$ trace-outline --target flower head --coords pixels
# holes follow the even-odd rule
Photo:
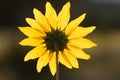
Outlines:
[[[47,2],[46,5],[46,11],[44,16],[39,10],[38,10],[34,8],[33,11],[35,19],[30,18],[26,18],[26,22],[31,26],[22,27],[18,27],[20,30],[22,32],[28,37],[26,38],[19,43],[20,45],[27,46],[33,46],[34,48],[30,51],[27,54],[24,59],[24,61],[28,61],[29,60],[38,58],[37,64],[37,68],[36,66],[38,72],[41,72],[42,68],[46,66],[48,63],[52,75],[55,75],[56,71],[56,55],[58,55],[58,62],[59,62],[68,68],[72,69],[73,68],[79,68],[79,64],[78,63],[77,58],[82,59],[88,60],[90,57],[91,56],[87,54],[81,49],[87,48],[91,48],[97,45],[93,42],[89,40],[84,38],[87,35],[92,32],[95,28],[95,26],[87,27],[87,28],[79,26],[80,23],[84,20],[86,13],[83,14],[77,18],[69,22],[70,18],[70,2],[67,2],[63,7],[59,13],[58,15],[57,15],[55,10],[49,2]],[[56,48],[58,51],[58,53],[56,53]]]

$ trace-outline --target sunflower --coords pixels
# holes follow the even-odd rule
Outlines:
[[[88,60],[91,57],[82,50],[86,48],[91,48],[98,45],[95,44],[95,43],[90,40],[83,38],[87,35],[93,31],[96,27],[94,26],[86,27],[82,27],[78,25],[85,19],[86,13],[83,14],[77,18],[69,22],[70,18],[70,2],[67,2],[63,7],[59,13],[58,16],[55,10],[49,2],[47,2],[45,8],[46,6],[46,10],[45,15],[35,8],[34,7],[33,12],[35,19],[30,18],[26,18],[26,22],[31,26],[18,27],[21,32],[23,33],[28,37],[24,39],[18,43],[23,46],[30,46],[35,47],[30,51],[28,52],[24,59],[24,61],[27,61],[33,59],[38,59],[37,63],[36,68],[38,72],[41,72],[42,68],[48,65],[49,65],[50,71],[52,74],[54,76],[56,72],[56,58],[58,58],[58,63],[60,63],[70,69],[75,68],[79,68],[79,66],[77,58],[82,59]]]

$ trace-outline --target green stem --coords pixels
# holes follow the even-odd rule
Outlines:
[[[55,44],[56,58],[56,80],[59,80],[59,67],[58,60],[58,56],[59,50],[57,42]]]

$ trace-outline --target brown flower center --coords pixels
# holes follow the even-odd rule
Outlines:
[[[44,41],[45,39],[44,43],[46,44],[47,49],[53,52],[57,49],[59,50],[57,51],[63,51],[65,47],[66,49],[67,46],[66,45],[68,41],[67,37],[64,32],[57,29],[56,30],[52,29],[51,32],[46,32],[46,37],[44,37]]]

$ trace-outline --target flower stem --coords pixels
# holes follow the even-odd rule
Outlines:
[[[59,48],[57,42],[55,44],[56,58],[56,80],[59,80],[59,69],[58,58]]]

